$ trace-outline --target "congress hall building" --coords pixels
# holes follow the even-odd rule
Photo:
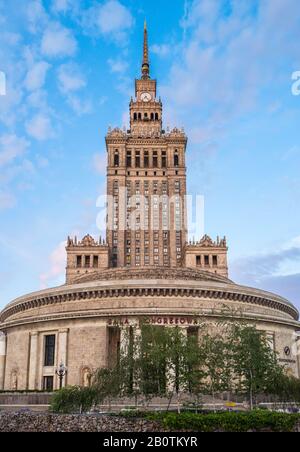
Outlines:
[[[163,104],[157,93],[157,81],[150,76],[147,29],[145,25],[141,77],[135,81],[135,95],[129,103],[130,130],[109,129],[106,137],[107,157],[107,187],[108,203],[106,240],[96,240],[88,234],[82,239],[68,237],[67,243],[66,282],[62,286],[26,295],[8,304],[0,314],[0,390],[52,390],[60,387],[56,370],[62,363],[67,369],[63,385],[88,385],[90,375],[95,369],[112,365],[117,359],[120,346],[128,328],[138,329],[142,320],[163,327],[180,326],[187,334],[200,335],[202,321],[215,323],[220,317],[247,321],[266,333],[272,346],[290,374],[300,377],[299,341],[297,333],[300,329],[298,311],[289,301],[275,294],[235,284],[229,277],[228,271],[226,238],[212,239],[206,235],[191,243],[187,238],[186,192],[186,165],[187,135],[180,129],[163,130]]]

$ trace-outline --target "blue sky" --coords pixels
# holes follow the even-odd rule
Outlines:
[[[126,125],[128,118],[128,101],[134,93],[134,79],[140,72],[143,21],[147,17],[151,50],[151,74],[159,81],[159,93],[163,99],[165,126],[184,126],[189,137],[188,158],[189,193],[205,195],[205,231],[212,236],[227,234],[230,248],[230,275],[235,281],[277,292],[291,300],[300,308],[300,153],[299,130],[300,96],[292,96],[292,73],[300,70],[300,10],[298,0],[176,0],[170,1],[130,0],[87,1],[81,0],[0,0],[0,70],[7,75],[7,95],[0,98],[0,308],[18,295],[63,283],[65,262],[64,242],[68,234],[96,234],[97,198],[105,189],[105,136],[108,127]]]

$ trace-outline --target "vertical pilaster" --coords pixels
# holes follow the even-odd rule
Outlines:
[[[297,358],[298,372],[298,378],[300,378],[300,336],[298,336],[296,343],[297,354]]]
[[[31,333],[30,334],[30,339],[29,360],[29,366],[28,385],[28,389],[31,390],[36,390],[37,388],[37,374],[38,352],[38,332],[33,332]]]
[[[123,327],[120,330],[120,352],[122,356],[128,352],[129,344],[129,328]]]
[[[58,367],[61,363],[66,367],[67,367],[68,351],[68,334],[69,330],[67,329],[63,329],[58,331],[58,348],[57,363]],[[66,386],[67,380],[67,373],[63,380],[63,386]]]
[[[6,335],[5,333],[0,331],[0,390],[3,390],[4,388],[5,373],[6,359]]]

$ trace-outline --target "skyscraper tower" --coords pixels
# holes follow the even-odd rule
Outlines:
[[[108,160],[107,191],[109,200],[107,238],[110,251],[110,266],[115,267],[177,267],[183,264],[183,252],[187,238],[185,198],[186,192],[186,174],[185,157],[187,138],[183,131],[176,129],[165,132],[163,128],[163,103],[157,96],[157,81],[150,76],[150,69],[147,25],[145,21],[144,30],[143,57],[140,78],[135,81],[135,97],[130,100],[130,129],[126,131],[118,129],[109,130],[106,139]]]

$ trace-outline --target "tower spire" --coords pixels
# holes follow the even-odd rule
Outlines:
[[[142,73],[142,78],[145,79],[149,79],[150,77],[150,70],[149,57],[148,42],[148,38],[147,23],[145,19],[144,26],[144,37],[143,54]]]

